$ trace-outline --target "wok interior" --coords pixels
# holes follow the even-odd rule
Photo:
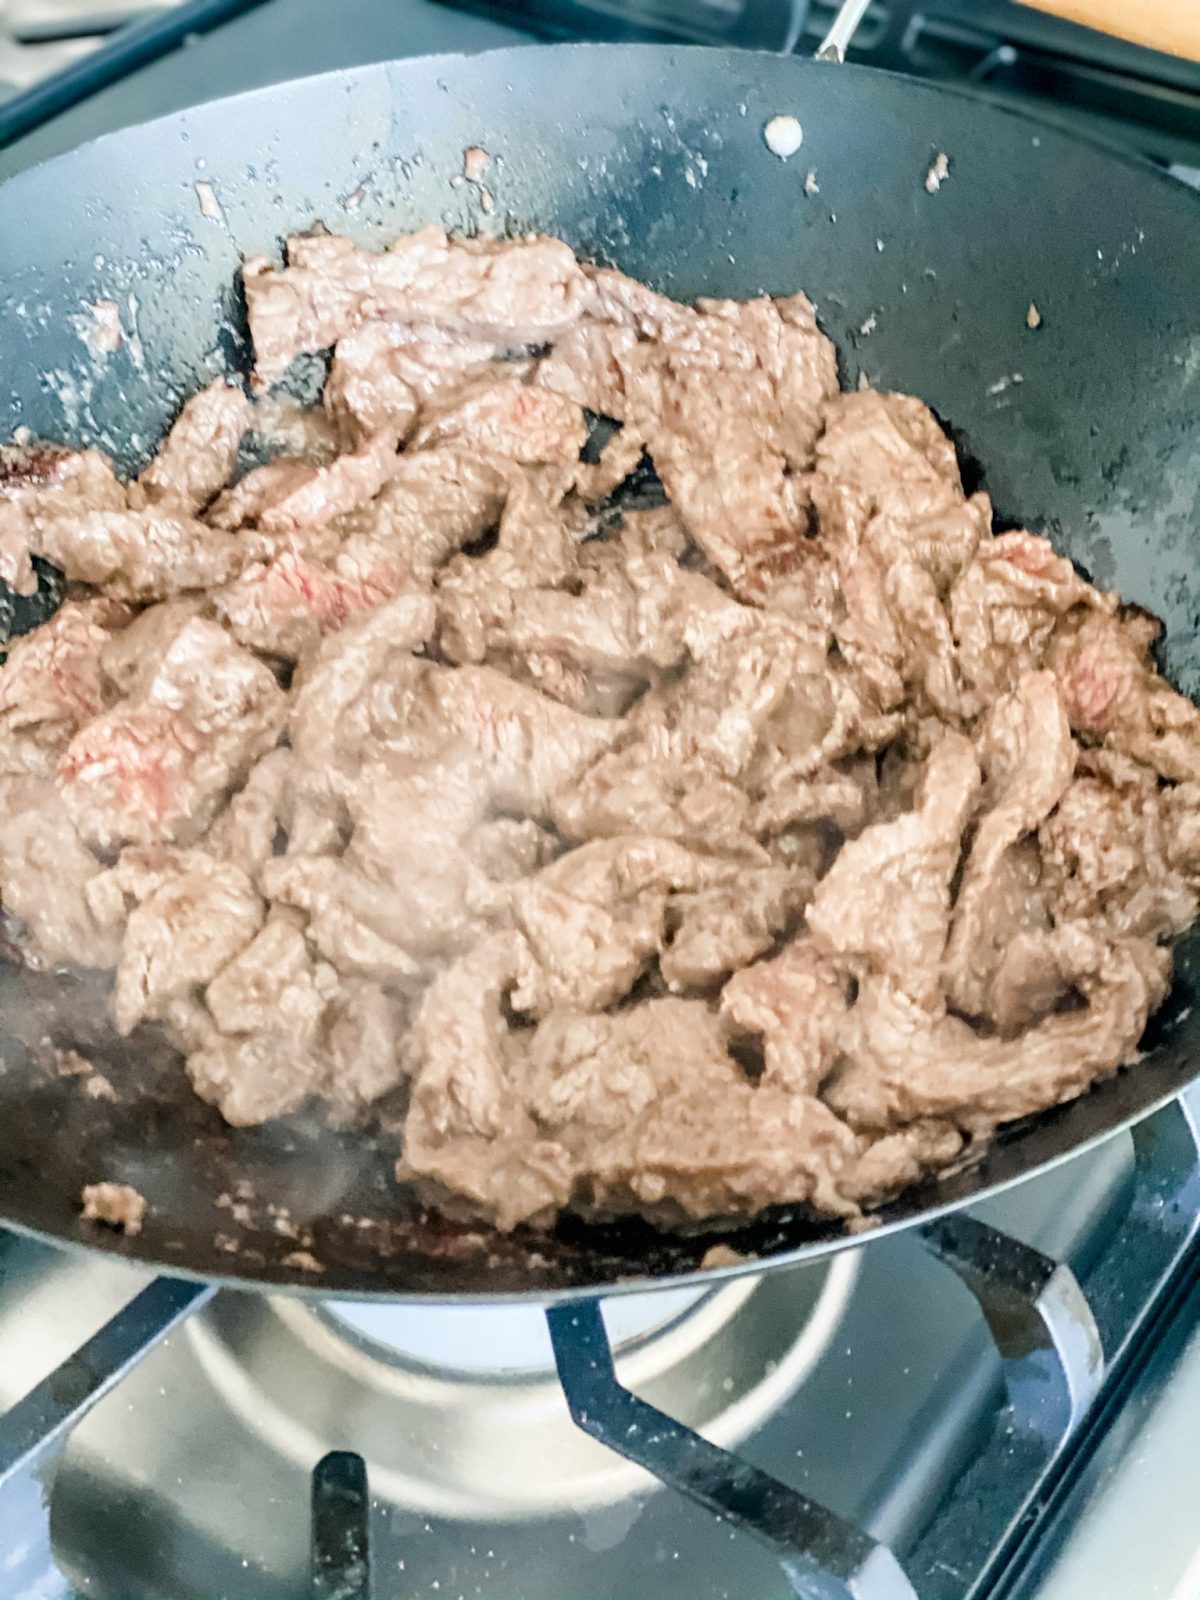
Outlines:
[[[1193,285],[1200,248],[1200,205],[1181,188],[1024,118],[877,73],[722,52],[576,47],[375,67],[268,90],[109,138],[0,189],[0,437],[21,423],[43,436],[102,446],[131,468],[147,458],[183,396],[218,372],[246,370],[244,323],[232,284],[241,256],[315,222],[378,244],[419,223],[547,231],[679,298],[807,290],[840,351],[846,381],[921,394],[954,432],[968,485],[990,492],[1001,523],[1044,531],[1093,578],[1166,620],[1165,669],[1185,693],[1200,690],[1196,632],[1200,579],[1193,553],[1200,501],[1200,308]],[[548,1293],[696,1269],[714,1235],[669,1236],[628,1220],[605,1228],[566,1218],[553,1234],[501,1234],[427,1215],[393,1180],[394,1132],[337,1132],[315,1115],[237,1131],[193,1097],[174,1056],[112,1039],[99,982],[34,976],[7,965],[0,973],[7,1071],[0,1077],[0,1216],[53,1236],[81,1239],[173,1269],[337,1292],[421,1295]],[[1190,1079],[1191,1002],[1200,938],[1183,941],[1174,995],[1151,1027],[1152,1058],[1072,1105],[1006,1131],[978,1167],[911,1191],[881,1215],[886,1226],[985,1192],[1124,1124]],[[135,1183],[152,1205],[144,1233],[126,1240],[78,1222],[79,1188],[103,1176]],[[833,1225],[777,1213],[725,1239],[754,1257],[837,1248],[850,1241]],[[48,1032],[94,1052],[119,1092],[117,1103],[91,1101],[46,1068],[37,1043]],[[135,336],[103,359],[79,335],[90,302],[115,299]],[[470,145],[489,150],[496,213],[482,216],[474,189],[451,186]],[[767,150],[761,131],[780,112],[800,119],[805,143],[787,163]],[[287,1207],[319,1272],[285,1263],[298,1241],[275,1230],[269,1206]],[[948,155],[950,178],[931,196],[922,178],[939,152]],[[1025,326],[1031,301],[1043,325]]]

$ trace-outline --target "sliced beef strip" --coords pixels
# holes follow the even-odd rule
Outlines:
[[[725,1048],[717,1020],[703,1003],[664,999],[611,1015],[554,1011],[532,1036],[509,1033],[502,1005],[531,959],[517,934],[498,936],[434,981],[418,1008],[406,1048],[415,1077],[403,1139],[402,1176],[435,1183],[508,1228],[521,1221],[543,1219],[570,1200],[601,1211],[637,1209],[703,1218],[745,1214],[771,1199],[800,1201],[819,1195],[822,1205],[850,1209],[837,1192],[837,1176],[859,1151],[857,1139],[818,1102],[751,1086]]]
[[[1006,856],[1018,842],[1037,829],[1063,797],[1074,773],[1075,749],[1058,683],[1051,672],[1028,673],[1013,692],[999,700],[987,717],[980,740],[987,809],[978,824],[963,873],[944,959],[943,984],[951,1004],[968,1016],[989,1017],[991,985],[1013,927],[1011,920],[1014,909],[1022,923],[1029,914],[1028,904],[1022,904],[1012,868],[1006,868]]]
[[[512,902],[513,917],[537,961],[532,980],[514,992],[513,1003],[521,1011],[541,1018],[562,1005],[584,1012],[610,1005],[628,993],[651,958],[665,947],[669,898],[740,881],[739,862],[699,854],[669,840],[629,836],[593,841],[571,851],[516,887]]]
[[[806,919],[819,951],[836,960],[853,963],[859,970],[886,973],[902,991],[921,1004],[935,1006],[940,996],[940,965],[950,923],[950,888],[959,863],[963,836],[979,790],[980,772],[970,742],[951,731],[934,748],[927,762],[914,811],[891,822],[878,822],[845,844],[816,891]]]
[[[174,505],[191,515],[199,512],[225,487],[235,468],[242,439],[252,423],[252,406],[242,390],[218,379],[188,400],[155,458],[142,474],[139,483],[150,502]]]
[[[573,785],[586,767],[614,742],[620,728],[617,720],[585,716],[487,666],[465,666],[457,669],[431,668],[427,674],[411,731],[405,730],[406,742],[414,733],[419,740],[440,729],[444,741],[455,740],[485,763],[492,800],[500,808],[539,817],[549,814],[552,797]]]
[[[205,1003],[218,1029],[227,1036],[273,1032],[301,1047],[313,1041],[327,1004],[338,987],[338,977],[330,966],[312,962],[299,920],[277,911],[212,977],[205,992]]]
[[[198,850],[178,851],[157,847],[126,850],[107,876],[104,891],[121,894],[131,904],[118,958],[112,1016],[120,1034],[129,1034],[140,1021],[165,1017],[169,1002],[205,984],[254,937],[263,920],[263,903],[242,868],[215,859]]]
[[[213,594],[214,609],[240,645],[294,663],[310,653],[326,634],[338,631],[354,618],[411,587],[409,572],[382,545],[348,541],[330,565],[288,550],[270,562],[252,564],[234,582]]]
[[[921,520],[945,511],[963,499],[963,492],[954,446],[928,408],[915,397],[866,389],[832,395],[824,409],[824,428],[816,445],[816,475],[860,496],[867,516],[881,513],[903,523]]]
[[[794,865],[774,864],[760,868],[740,866],[734,879],[722,885],[674,894],[668,903],[668,924],[672,931],[669,944],[660,957],[660,969],[669,989],[676,993],[692,988],[705,989],[768,952],[780,937],[795,926],[812,895],[816,877],[805,863]]]
[[[1116,787],[1098,775],[1082,771],[1066,791],[1055,811],[1040,824],[1038,835],[1046,897],[1057,919],[1086,919],[1099,921],[1117,935],[1168,939],[1188,926],[1197,914],[1197,895],[1200,890],[1200,862],[1177,859],[1178,828],[1165,791],[1152,779]]]
[[[24,773],[41,777],[52,777],[59,755],[77,730],[106,706],[113,696],[101,666],[112,637],[108,629],[124,620],[122,608],[104,600],[65,603],[46,624],[13,642],[0,673],[0,771],[14,775]]]
[[[340,520],[343,534],[361,533],[384,546],[410,571],[415,582],[428,584],[451,556],[496,527],[506,503],[510,481],[508,469],[483,454],[460,445],[400,453],[385,489],[369,504]]]
[[[311,915],[310,935],[339,969],[386,979],[390,952],[402,952],[401,960],[391,959],[394,981],[408,982],[418,968],[463,952],[476,942],[502,912],[507,900],[469,850],[469,836],[485,818],[489,801],[489,777],[480,762],[452,758],[443,763],[375,759],[368,764],[346,799],[351,828],[347,850],[341,859],[286,856],[271,864],[266,874],[274,892]]]
[[[57,446],[37,442],[27,446],[0,446],[0,579],[19,595],[33,595],[38,586],[30,556],[46,553],[44,531],[48,524],[96,512],[121,512],[127,507],[127,489],[117,478],[109,459],[93,448],[76,453]]]
[[[429,408],[413,439],[414,448],[469,443],[486,453],[527,466],[547,464],[575,466],[587,437],[582,408],[565,397],[514,378],[498,379],[488,376],[452,393],[440,406]]]
[[[208,603],[204,597],[198,595],[149,605],[103,643],[100,662],[104,678],[117,695],[127,697],[142,694],[158,670],[167,651],[187,624],[205,612]],[[100,704],[107,704],[112,698],[111,692]]]
[[[392,328],[384,322],[369,323],[341,337],[336,344],[323,392],[323,404],[341,439],[352,446],[385,430],[393,433],[398,440],[406,438],[416,418],[419,398],[398,369]]]
[[[737,970],[721,990],[720,1011],[730,1038],[759,1038],[763,1052],[765,1081],[801,1095],[815,1095],[837,1060],[842,1029],[850,1007],[850,982],[844,970],[822,954],[811,937],[801,936],[786,946],[778,956]]]
[[[801,721],[819,740],[828,728],[821,726],[821,699],[828,690],[809,643],[782,624],[764,617],[760,629],[720,641],[677,682],[641,697],[617,731],[617,742],[554,796],[552,813],[558,826],[572,838],[642,831],[726,851],[757,850],[749,834],[750,799],[737,782],[755,759],[773,714],[785,728],[791,706],[801,707],[811,685],[818,706],[803,706]]]
[[[325,641],[294,679],[287,730],[297,763],[294,781],[298,793],[330,800],[345,794],[360,772],[365,746],[389,730],[396,714],[388,692],[392,673],[407,681],[415,669],[411,654],[433,634],[437,611],[431,595],[408,591],[362,615]]]
[[[1108,938],[1079,923],[1066,923],[1054,935],[1055,958],[1068,983],[1088,1001],[1083,1009],[1051,1016],[1014,1039],[981,1036],[960,1018],[922,1007],[886,975],[867,979],[842,1034],[843,1064],[825,1092],[827,1103],[857,1127],[883,1129],[923,1117],[951,1118],[967,1131],[986,1134],[1000,1124],[1070,1099],[1132,1058],[1149,1016],[1167,993],[1170,956],[1146,940]]]
[[[412,905],[412,895],[394,894],[351,864],[336,856],[296,854],[273,858],[264,865],[260,875],[264,892],[273,903],[303,911],[307,919],[306,934],[313,947],[341,974],[367,978],[408,990],[418,990],[427,975],[425,967],[406,947],[409,930],[403,918]],[[399,930],[399,939],[379,930],[380,923],[394,935]]]
[[[233,531],[257,525],[259,518],[279,503],[285,502],[292,493],[308,489],[320,467],[327,464],[284,454],[253,468],[220,495],[205,511],[204,520],[215,529]]]
[[[36,549],[75,581],[102,588],[110,598],[141,603],[166,599],[226,582],[246,563],[247,552],[232,535],[213,528],[169,503],[138,510],[89,510],[82,512],[61,512],[47,518],[38,529]]]
[[[1109,747],[1153,768],[1165,779],[1194,781],[1200,777],[1200,709],[1166,683],[1150,661],[1150,651],[1162,628],[1157,620],[1140,611],[1087,610],[1063,620],[1051,643],[1047,662],[1060,679],[1072,728],[1083,735],[1102,738]]]
[[[257,526],[270,534],[284,534],[329,522],[358,508],[375,498],[396,469],[398,434],[386,426],[353,450],[343,453],[328,465],[309,468],[304,479],[292,482],[278,497],[257,512]]]
[[[188,622],[174,639],[142,693],[93,718],[74,736],[58,763],[58,785],[68,810],[83,837],[97,849],[111,851],[126,843],[191,842],[205,831],[230,790],[277,740],[286,714],[286,699],[268,668],[237,646],[217,624],[196,618]]]
[[[233,862],[254,878],[273,854],[277,837],[286,813],[285,806],[291,780],[293,756],[289,748],[277,747],[266,754],[251,768],[244,784],[231,798],[202,841],[204,850],[218,860]]]
[[[85,967],[112,968],[116,964],[123,914],[121,907],[93,906],[89,895],[102,871],[101,865],[84,845],[54,785],[42,778],[0,778],[0,904],[7,915],[27,925],[35,958],[51,964],[63,962]]]
[[[694,539],[734,586],[753,581],[756,569],[785,570],[791,560],[799,559],[809,531],[809,499],[802,478],[790,473],[778,419],[779,407],[769,374],[732,354],[728,372],[706,354],[667,347],[661,363],[648,371],[638,403],[652,418],[641,425],[656,467],[670,500],[678,507]]]
[[[1023,674],[1043,667],[1047,644],[1060,619],[1079,607],[1111,611],[1115,598],[1095,590],[1077,574],[1069,561],[1055,554],[1048,540],[1024,531],[1012,531],[981,541],[974,558],[952,585],[949,602],[959,672],[980,703],[986,704],[999,692],[1012,691]]]
[[[442,228],[431,226],[399,239],[382,253],[364,251],[346,239],[328,235],[297,236],[288,241],[288,266],[279,270],[262,257],[248,258],[242,272],[259,383],[279,377],[297,353],[325,349],[365,322],[375,319],[428,324],[463,336],[517,344],[539,344],[553,339],[577,322],[592,298],[591,286],[569,248],[555,239],[531,238],[515,241],[451,240]]]

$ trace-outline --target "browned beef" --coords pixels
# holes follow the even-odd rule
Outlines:
[[[164,1028],[198,1092],[237,1125],[290,1115],[315,1100],[349,1126],[381,1101],[401,1136],[400,1172],[433,1200],[511,1227],[574,1206],[597,1216],[637,1210],[662,1223],[746,1217],[769,1203],[801,1204],[846,1219],[973,1150],[1000,1123],[1058,1103],[1129,1062],[1170,978],[1169,941],[1200,907],[1200,712],[1154,669],[1155,622],[1087,583],[1044,537],[993,532],[987,497],[965,495],[952,442],[926,405],[907,395],[837,391],[835,353],[804,297],[680,304],[547,238],[454,240],[434,226],[374,252],[322,231],[288,241],[285,267],[253,257],[244,270],[258,399],[219,381],[192,397],[140,480],[124,484],[103,455],[29,442],[0,447],[0,578],[29,593],[34,553],[60,564],[72,585],[67,603],[0,665],[0,904],[31,962],[113,968],[115,1026]],[[263,392],[297,354],[331,352],[319,405]],[[103,1184],[88,1189],[87,1214],[134,1228],[137,1202]],[[263,463],[230,484],[244,453]]]

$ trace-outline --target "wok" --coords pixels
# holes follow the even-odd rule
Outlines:
[[[0,187],[0,438],[21,423],[43,436],[99,445],[132,469],[148,455],[184,396],[218,372],[244,370],[249,352],[234,281],[241,256],[319,221],[370,243],[434,219],[459,229],[544,229],[678,297],[809,291],[841,353],[844,379],[920,393],[953,428],[969,487],[986,486],[1002,521],[1043,529],[1092,576],[1166,620],[1165,669],[1184,692],[1200,692],[1200,199],[1148,167],[963,93],[851,67],[725,51],[585,46],[403,61],[283,84],[117,133]],[[392,1179],[395,1133],[337,1132],[314,1116],[235,1131],[194,1097],[175,1058],[106,1035],[101,986],[7,967],[0,979],[0,1223],[55,1240],[81,1242],[173,1272],[309,1292],[423,1298],[569,1294],[695,1272],[714,1235],[665,1235],[641,1224],[588,1225],[570,1218],[548,1235],[500,1234],[431,1217]],[[1191,1002],[1200,964],[1200,935],[1180,944],[1177,983],[1137,1066],[1071,1104],[1007,1130],[970,1171],[909,1191],[879,1214],[886,1230],[977,1200],[1111,1135],[1165,1102],[1193,1078],[1200,1023]],[[724,1238],[762,1263],[796,1263],[852,1243],[835,1223],[779,1210]],[[144,1233],[128,1239],[79,1221],[80,1186],[104,1178],[134,1183],[151,1203]],[[41,1065],[37,1043],[45,1032],[99,1056],[120,1097],[94,1101]],[[80,336],[96,299],[117,300],[131,338],[101,361]],[[482,216],[474,189],[451,186],[470,145],[491,151],[495,214]],[[799,118],[805,142],[786,163],[766,148],[763,125],[779,113]],[[288,1261],[298,1242],[277,1232],[268,1206],[287,1207],[319,1271]],[[923,179],[941,151],[951,174],[934,194]],[[1031,301],[1044,319],[1036,333],[1025,326]]]

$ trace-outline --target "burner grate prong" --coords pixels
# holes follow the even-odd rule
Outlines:
[[[546,1314],[560,1380],[573,1419],[584,1432],[650,1472],[658,1480],[768,1545],[776,1554],[797,1596],[804,1600],[918,1600],[892,1551],[791,1487],[710,1442],[626,1389],[618,1379],[598,1300],[547,1308]]]
[[[369,1535],[370,1502],[365,1462],[359,1454],[346,1451],[331,1451],[323,1457],[312,1473],[311,1600],[371,1600]]]

